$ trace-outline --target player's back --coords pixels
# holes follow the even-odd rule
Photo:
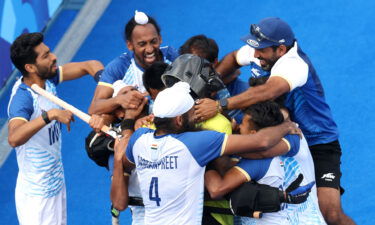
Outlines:
[[[135,163],[139,178],[143,201],[146,209],[145,218],[145,224],[201,224],[203,207],[204,172],[206,163],[214,157],[219,157],[221,150],[221,144],[225,135],[212,131],[192,132],[155,136],[153,130],[143,128],[143,134],[137,136],[130,141],[127,151],[128,158]],[[210,143],[207,143],[211,136],[213,140],[219,140],[220,145],[210,145],[213,150],[209,150]],[[129,145],[132,150],[131,155],[129,155]]]

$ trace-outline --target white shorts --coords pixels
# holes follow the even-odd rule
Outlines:
[[[130,209],[132,214],[132,225],[143,225],[145,224],[144,219],[145,221],[145,207],[141,206],[129,206]]]
[[[18,218],[20,225],[66,225],[66,189],[64,185],[60,193],[55,196],[49,198],[45,198],[37,196],[30,196],[18,190],[16,186],[15,196],[16,208]]]

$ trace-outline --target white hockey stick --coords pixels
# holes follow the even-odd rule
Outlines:
[[[75,115],[84,121],[84,122],[89,123],[91,116],[83,112],[75,107],[69,104],[52,94],[41,88],[36,84],[32,84],[31,87],[35,92],[46,98],[65,109],[70,111]],[[100,130],[110,135],[115,138],[117,137],[115,132],[111,132],[110,128],[108,126],[104,125]]]

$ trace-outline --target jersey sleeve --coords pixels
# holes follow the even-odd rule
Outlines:
[[[166,46],[164,47],[160,47],[160,49],[162,52],[165,59],[164,60],[165,62],[169,64],[173,62],[179,55],[177,50],[174,48],[170,46]]]
[[[297,135],[287,135],[282,139],[289,147],[289,151],[283,156],[290,157],[294,156],[298,153],[300,146],[300,137]]]
[[[217,158],[223,154],[227,139],[227,134],[221,133],[214,131],[200,131],[198,132],[188,132],[184,134],[185,135],[178,139],[183,142],[188,148],[192,155],[201,167],[203,167],[211,161],[216,158]]]
[[[304,62],[294,57],[290,58],[282,59],[278,59],[282,61],[276,63],[272,69],[271,72],[271,77],[281,77],[287,81],[289,85],[290,89],[290,91],[294,90],[295,88],[303,86],[307,81],[308,75],[308,65]]]
[[[127,53],[124,53],[124,54],[110,62],[105,68],[101,75],[98,85],[102,85],[110,87],[112,87],[113,83],[118,80],[122,80],[122,79],[130,65],[130,61],[129,57]]]
[[[264,177],[268,170],[271,164],[272,160],[272,158],[261,159],[257,160],[245,159],[243,157],[240,161],[234,168],[238,170],[247,177],[247,181],[253,180],[257,181]]]
[[[56,74],[57,75],[52,78],[48,80],[53,83],[56,86],[63,81],[63,67],[61,66],[59,66],[56,73]]]
[[[130,139],[127,146],[126,151],[125,153],[127,158],[130,162],[135,163],[133,153],[133,147],[138,138],[144,134],[148,132],[150,132],[151,129],[147,128],[139,128],[134,132],[130,138]]]
[[[16,118],[21,119],[28,121],[29,121],[34,111],[33,104],[33,99],[30,92],[25,89],[23,89],[19,88],[15,94],[11,99],[9,103],[8,113],[9,121]]]

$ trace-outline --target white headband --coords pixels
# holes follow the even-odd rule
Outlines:
[[[141,12],[140,12],[136,10],[135,13],[135,14],[134,18],[136,23],[142,25],[147,24],[148,22],[148,17],[145,13]]]
[[[184,82],[178,82],[171,87],[164,90],[159,93],[156,98],[153,107],[153,113],[155,117],[164,118],[172,118],[183,114],[190,110],[194,106],[194,101],[190,94],[190,87],[188,83]]]

